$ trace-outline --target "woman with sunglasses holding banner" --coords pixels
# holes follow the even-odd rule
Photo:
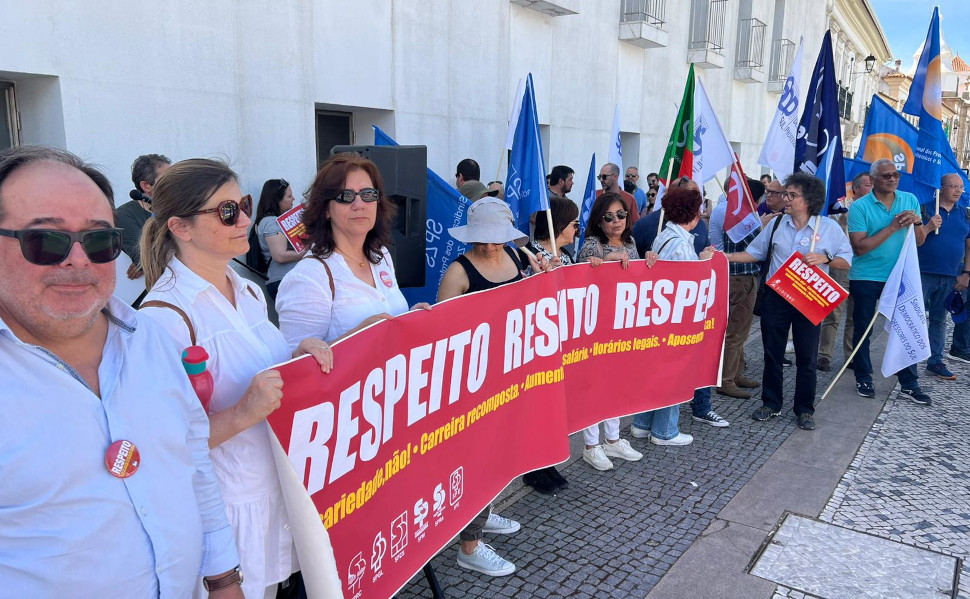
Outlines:
[[[355,153],[337,153],[324,163],[311,186],[303,215],[309,251],[281,283],[276,305],[281,331],[292,348],[309,335],[332,342],[376,323],[406,313],[410,309],[396,281],[395,270],[386,246],[390,244],[390,224],[392,207],[383,190],[382,178],[375,164]],[[431,308],[425,302],[414,308]]]
[[[213,375],[214,389],[209,406],[211,459],[220,482],[241,561],[242,589],[247,599],[275,598],[281,583],[298,583],[298,566],[271,445],[267,416],[281,405],[283,381],[277,371],[264,369],[302,354],[312,354],[326,373],[332,365],[332,354],[325,342],[317,338],[301,340],[292,354],[279,330],[268,321],[266,302],[259,288],[238,276],[229,266],[231,258],[247,252],[252,198],[241,194],[235,173],[223,162],[194,158],[173,165],[157,180],[153,195],[154,216],[146,222],[141,239],[142,264],[150,291],[141,309],[162,325],[181,347],[200,345],[208,355],[206,369]],[[195,597],[206,596],[201,579]]]
[[[618,193],[604,192],[596,200],[591,209],[584,243],[576,259],[580,262],[588,262],[594,267],[598,267],[605,261],[619,261],[624,269],[628,268],[630,260],[635,260],[639,258],[632,236],[632,224],[628,217],[627,205]],[[604,471],[613,469],[614,465],[610,457],[631,461],[642,460],[643,454],[633,449],[628,441],[619,437],[619,418],[611,418],[603,421],[606,444],[599,444],[599,424],[593,425],[584,430],[585,446],[582,459],[598,470]]]

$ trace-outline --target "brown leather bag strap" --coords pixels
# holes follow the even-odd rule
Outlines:
[[[139,309],[150,307],[168,308],[178,313],[184,321],[188,329],[190,336],[191,345],[196,346],[196,334],[189,318],[185,312],[180,308],[170,303],[158,300],[152,300],[150,301],[144,302],[140,305]]]
[[[314,254],[313,253],[312,257],[317,260],[323,265],[327,272],[329,281],[329,286],[331,291],[332,299],[336,298],[335,297],[335,287],[333,275],[331,270],[328,264],[320,257]]]

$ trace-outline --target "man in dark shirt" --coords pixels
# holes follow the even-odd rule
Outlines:
[[[133,199],[115,210],[116,225],[124,230],[123,241],[123,250],[130,258],[132,262],[127,271],[128,278],[132,280],[142,276],[139,245],[142,227],[151,215],[150,201],[153,187],[157,179],[172,162],[162,154],[148,154],[137,157],[132,166],[132,180],[136,191],[140,193],[143,199]]]

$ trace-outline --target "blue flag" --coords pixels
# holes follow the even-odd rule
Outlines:
[[[919,129],[914,156],[913,176],[916,181],[916,194],[921,203],[931,201],[940,185],[942,172],[942,150],[949,145],[942,123],[942,93],[939,10],[935,7],[907,101],[903,108],[904,113],[919,117]]]
[[[840,122],[838,111],[838,95],[830,32],[826,31],[808,90],[796,138],[794,172],[802,171],[817,177],[825,183],[827,196],[821,214],[844,212],[841,201],[845,196],[845,180]]]
[[[535,101],[532,75],[530,73],[527,78],[525,91],[513,139],[506,182],[506,200],[514,215],[516,228],[524,232],[529,233],[530,218],[532,213],[549,208],[546,181],[546,176]]]
[[[466,224],[468,208],[471,202],[429,168],[427,172],[426,234],[425,287],[401,288],[402,292],[410,305],[420,302],[435,303],[440,282],[447,268],[456,257],[467,251],[468,247],[450,236],[446,229]],[[375,145],[398,145],[398,143],[374,124],[375,136]]]
[[[586,230],[592,207],[596,197],[596,193],[595,152],[592,156],[584,195],[580,213],[580,227],[577,248],[581,249],[584,243]]]
[[[898,189],[916,194],[921,203],[931,202],[935,199],[933,193],[926,194],[917,189],[913,174],[916,161],[915,150],[917,146],[918,130],[896,110],[877,95],[873,95],[856,159],[861,164],[865,164],[866,173],[870,164],[881,158],[885,158],[893,160],[901,174]],[[941,174],[956,173],[962,178],[966,189],[959,202],[963,206],[970,206],[970,180],[960,167],[953,151],[949,144],[945,143],[941,148],[942,159]],[[861,170],[857,168],[850,174],[846,171],[848,181]]]

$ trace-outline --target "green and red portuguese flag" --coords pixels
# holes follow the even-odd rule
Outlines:
[[[734,153],[713,110],[703,85],[699,78],[695,79],[693,63],[689,71],[684,92],[676,120],[673,127],[661,168],[661,174],[667,176],[666,185],[671,179],[683,176],[690,178],[702,184],[714,178],[717,173],[723,169],[731,166],[734,161]]]

